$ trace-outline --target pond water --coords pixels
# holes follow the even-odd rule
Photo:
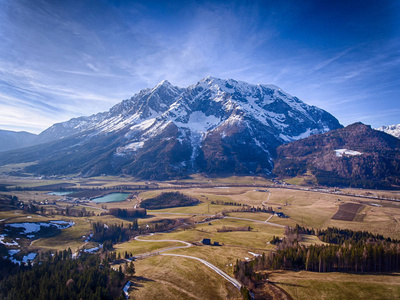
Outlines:
[[[130,193],[112,193],[99,197],[98,197],[91,200],[97,203],[101,203],[116,202],[120,202],[126,200]]]
[[[47,193],[48,195],[63,196],[73,193],[74,192],[69,191],[71,192],[63,191],[65,192],[51,192]]]

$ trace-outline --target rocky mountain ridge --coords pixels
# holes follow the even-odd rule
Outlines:
[[[4,156],[0,155],[0,162],[15,162],[30,159],[39,162],[26,170],[38,174],[79,173],[85,176],[103,174],[128,174],[142,178],[160,179],[182,177],[194,172],[205,172],[209,174],[232,173],[244,174],[257,173],[267,174],[271,172],[277,146],[295,140],[342,127],[333,116],[321,109],[307,104],[272,85],[254,85],[232,79],[226,80],[208,77],[186,88],[175,87],[167,81],[162,82],[152,89],[144,89],[132,97],[117,104],[108,111],[87,117],[74,118],[66,122],[55,124],[40,134],[39,139],[49,143],[35,146],[30,149],[22,149]]]

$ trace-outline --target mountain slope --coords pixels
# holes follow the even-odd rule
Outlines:
[[[160,179],[184,177],[193,172],[206,172],[210,174],[226,174],[235,172],[242,174],[271,172],[276,149],[281,144],[341,127],[338,121],[330,114],[316,107],[311,106],[271,85],[254,85],[243,82],[208,77],[186,88],[177,88],[165,80],[152,89],[143,90],[131,98],[123,101],[106,112],[87,117],[76,118],[66,122],[53,125],[38,136],[43,141],[53,141],[49,144],[39,145],[27,150],[10,153],[6,156],[0,155],[0,163],[20,162],[30,156],[36,158],[37,164],[29,167],[28,171],[43,174],[79,173],[87,176],[105,173],[110,174],[130,174],[141,178]]]
[[[0,130],[0,152],[2,151],[6,151],[25,147],[29,146],[34,142],[37,137],[37,135],[31,133],[25,132],[17,132],[4,130]]]
[[[400,124],[396,124],[398,125],[394,125],[382,126],[376,129],[377,130],[382,131],[386,133],[394,136],[398,138],[400,138]]]
[[[336,186],[340,185],[372,188],[377,187],[387,187],[392,184],[400,184],[400,140],[383,132],[377,131],[361,123],[355,123],[344,128],[313,136],[281,146],[277,150],[277,157],[273,173],[281,177],[305,174],[308,170],[315,175],[319,184]]]

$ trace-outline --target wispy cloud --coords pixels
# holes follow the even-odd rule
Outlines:
[[[316,72],[326,67],[332,63],[336,61],[344,56],[356,47],[351,47],[339,53],[333,57],[325,60],[319,63],[313,68],[310,71],[310,73]]]
[[[367,8],[348,15],[344,12],[326,11],[313,3],[301,4],[278,1],[235,1],[231,2],[193,1],[178,4],[166,1],[152,2],[123,1],[116,4],[100,1],[0,1],[0,107],[11,116],[19,110],[21,115],[31,112],[35,119],[30,123],[36,132],[39,125],[36,121],[43,115],[43,129],[50,120],[57,122],[81,115],[87,115],[106,110],[116,103],[131,96],[143,88],[152,87],[165,78],[179,86],[187,86],[208,75],[226,78],[233,78],[253,83],[272,83],[307,102],[331,111],[341,120],[370,116],[370,123],[378,121],[368,111],[374,98],[382,103],[381,111],[388,111],[389,105],[397,110],[400,91],[399,73],[400,59],[400,39],[397,33],[388,38],[387,25],[391,19],[387,13],[375,19],[366,17],[372,10]],[[328,28],[324,18],[332,15],[339,21]],[[359,22],[356,31],[348,25]],[[6,113],[2,113],[1,123],[5,123]],[[367,16],[375,16],[381,12],[374,12]],[[371,28],[379,28],[372,33]]]

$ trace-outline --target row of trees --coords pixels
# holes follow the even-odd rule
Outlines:
[[[234,212],[261,212],[270,213],[274,213],[272,207],[265,207],[267,206],[259,207],[260,206],[254,207],[256,206],[243,205],[242,207],[238,209],[233,209],[229,211]]]
[[[369,242],[369,243],[382,241],[387,242],[400,243],[400,241],[395,239],[386,238],[382,235],[378,234],[374,234],[370,232],[366,231],[355,231],[348,229],[341,229],[334,227],[329,227],[326,229],[316,230],[312,228],[308,228],[297,225],[291,231],[296,234],[302,234],[317,235],[320,240],[327,243],[336,244],[342,244],[345,242],[357,243],[360,242]]]
[[[287,247],[265,257],[265,260],[257,263],[261,263],[261,269],[277,269],[300,270],[323,272],[395,272],[400,270],[400,244],[390,243],[378,243],[374,244],[366,243],[354,243],[346,242],[341,245],[312,245],[308,247],[297,244],[291,247]]]
[[[110,208],[108,214],[121,218],[142,218],[146,216],[148,214],[147,213],[146,209],[140,208],[136,209],[134,208],[130,209]]]
[[[244,204],[231,201],[226,201],[218,200],[214,201],[215,200],[211,201],[212,206],[213,205],[217,205],[234,206],[249,206],[246,204]]]

